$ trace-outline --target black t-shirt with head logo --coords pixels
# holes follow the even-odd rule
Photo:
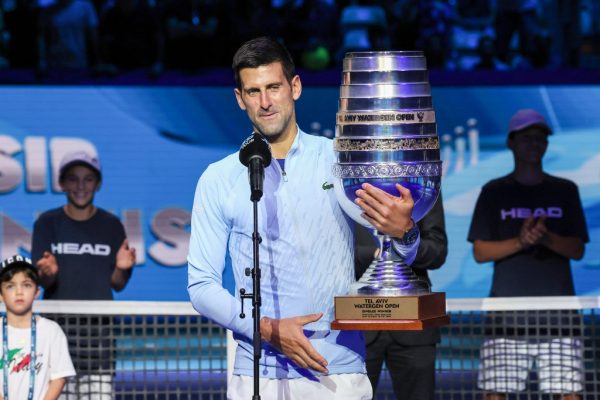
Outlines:
[[[99,208],[91,218],[85,221],[76,221],[67,216],[62,207],[42,213],[34,224],[32,251],[32,259],[36,262],[40,259],[45,251],[51,252],[56,258],[59,270],[55,285],[44,290],[44,299],[63,300],[113,300],[111,277],[115,267],[116,255],[126,236],[123,226],[115,216]],[[79,374],[99,373],[99,369],[106,373],[114,370],[114,344],[111,339],[111,316],[80,316],[76,317],[60,316],[55,319],[63,328],[67,336],[74,365]]]
[[[63,300],[112,300],[111,276],[115,267],[116,255],[126,236],[123,226],[115,216],[99,208],[90,219],[83,221],[76,221],[67,216],[62,207],[42,213],[36,221],[34,226],[32,246],[32,259],[36,262],[40,259],[45,251],[51,252],[56,258],[59,270],[55,284],[44,291],[44,299]]]
[[[522,224],[530,215],[536,218],[545,215],[548,230],[562,236],[577,237],[585,242],[589,241],[586,224],[577,187],[572,181],[545,174],[542,182],[535,185],[524,185],[519,183],[510,175],[490,181],[483,188],[476,205],[468,237],[470,243],[476,240],[497,241],[513,238],[519,235]],[[529,248],[495,262],[490,297],[533,296],[558,296],[575,294],[569,259],[558,254],[541,245]]]

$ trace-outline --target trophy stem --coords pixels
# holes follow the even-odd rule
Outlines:
[[[426,294],[431,293],[430,285],[427,281],[417,276],[410,266],[405,263],[404,259],[395,252],[392,245],[392,240],[389,236],[375,232],[377,238],[379,242],[379,254],[373,261],[359,280],[350,288],[350,295],[396,296],[400,296]]]

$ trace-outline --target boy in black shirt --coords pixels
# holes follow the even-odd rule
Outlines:
[[[532,296],[569,296],[575,294],[569,259],[579,260],[583,257],[585,244],[589,239],[578,190],[573,182],[544,173],[542,163],[551,130],[542,115],[531,109],[517,111],[510,121],[507,144],[514,156],[515,168],[511,174],[491,181],[484,186],[477,202],[468,238],[474,245],[474,255],[477,262],[495,261],[491,297]],[[577,392],[582,391],[583,371],[580,340],[556,337],[532,338],[522,324],[509,331],[514,336],[491,339],[485,342],[482,349],[478,386],[487,392],[486,399],[505,399],[503,393],[523,390],[530,367],[534,360],[538,366],[539,385],[542,392],[562,394],[562,399],[579,399]],[[503,324],[516,322],[513,317],[495,315],[496,320],[504,318]],[[530,316],[527,320],[530,326],[547,325],[548,321],[533,321]]]
[[[62,161],[59,172],[59,183],[67,197],[67,205],[41,214],[34,224],[32,247],[32,257],[39,271],[41,283],[44,288],[44,299],[77,300],[113,300],[112,290],[121,291],[129,280],[136,258],[135,249],[129,247],[123,226],[115,216],[93,205],[94,196],[101,183],[101,169],[98,159],[82,152],[68,154]],[[85,341],[79,341],[77,347],[71,350],[79,375],[79,395],[89,395],[95,399],[112,398],[111,356],[105,351],[98,351],[96,347],[110,348],[110,340],[99,338],[108,336],[101,330],[102,321],[86,321],[94,327],[90,332],[89,348],[84,348]],[[78,332],[67,332],[70,339],[76,337]],[[88,360],[78,362],[80,357]],[[102,392],[105,398],[97,393]]]

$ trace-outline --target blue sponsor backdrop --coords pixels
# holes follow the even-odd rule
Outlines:
[[[115,297],[124,300],[187,300],[185,259],[189,232],[189,215],[197,179],[207,165],[234,151],[251,130],[245,115],[238,107],[231,88],[158,87],[1,87],[0,92],[0,257],[5,257],[17,251],[27,255],[33,222],[40,212],[65,204],[64,195],[56,190],[55,170],[62,154],[69,149],[86,149],[97,153],[103,165],[104,181],[95,203],[113,212],[125,222],[129,237],[140,253],[140,262],[127,288]],[[600,86],[527,86],[495,87],[445,87],[432,89],[446,172],[443,186],[450,250],[446,264],[432,275],[435,290],[447,292],[449,297],[487,297],[491,280],[492,264],[475,264],[466,237],[474,204],[483,183],[512,170],[512,157],[504,147],[507,121],[518,108],[533,107],[544,113],[555,129],[545,161],[545,168],[551,173],[572,179],[579,185],[591,236],[584,259],[573,264],[577,293],[581,295],[600,295],[600,111]],[[333,135],[337,106],[338,88],[305,88],[297,107],[299,123],[305,131],[326,136]],[[225,284],[232,288],[231,274],[225,274]]]

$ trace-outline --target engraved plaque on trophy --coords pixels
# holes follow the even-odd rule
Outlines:
[[[398,183],[409,189],[414,200],[413,219],[418,222],[433,206],[440,191],[442,169],[437,131],[425,58],[421,51],[347,52],[343,62],[343,75],[336,124],[335,152],[336,162],[333,168],[335,179],[334,188],[338,201],[345,212],[355,221],[373,230],[369,223],[361,216],[362,210],[354,203],[356,190],[364,183],[369,183],[395,196],[400,195],[394,184]],[[352,286],[348,295],[335,297],[335,319],[332,323],[332,329],[383,330],[420,330],[449,323],[449,318],[445,312],[445,293],[432,293],[428,282],[421,280],[393,249],[391,237],[374,232],[380,243],[380,252],[360,279]]]

